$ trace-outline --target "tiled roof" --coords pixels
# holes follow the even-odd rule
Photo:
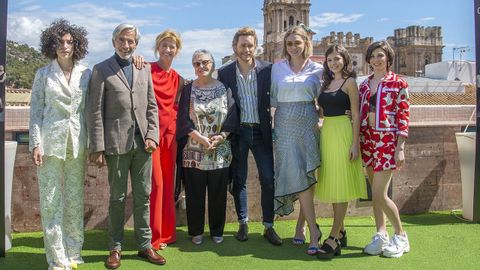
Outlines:
[[[413,105],[476,105],[476,90],[474,85],[469,84],[465,86],[465,92],[410,92],[410,103]]]
[[[17,89],[7,88],[6,91],[6,106],[28,106],[30,105],[31,91],[30,89]]]

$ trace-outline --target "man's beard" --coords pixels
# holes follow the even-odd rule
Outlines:
[[[134,50],[130,51],[130,53],[125,56],[124,55],[123,57],[124,53],[121,53],[119,50],[115,49],[116,52],[119,57],[126,60],[129,60],[133,55]]]

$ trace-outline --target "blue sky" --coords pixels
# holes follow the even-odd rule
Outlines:
[[[144,55],[148,61],[155,61],[153,51],[154,39],[157,34],[167,28],[171,28],[180,32],[184,42],[184,46],[173,66],[183,75],[190,79],[193,75],[190,58],[194,50],[204,48],[212,51],[219,66],[223,57],[232,53],[230,44],[234,31],[243,26],[253,26],[259,35],[261,45],[263,37],[263,1],[245,0],[230,1],[226,0],[187,1],[177,0],[152,1],[132,0],[125,1],[105,0],[101,1],[15,0],[10,0],[8,10],[8,39],[27,44],[38,49],[40,31],[56,18],[63,17],[76,24],[86,27],[89,33],[89,54],[84,62],[91,67],[96,63],[112,55],[113,49],[110,40],[112,31],[118,23],[127,22],[138,25],[142,35],[137,53]],[[470,51],[463,55],[463,59],[474,60],[474,19],[473,0],[404,0],[400,1],[360,0],[312,0],[310,10],[310,27],[317,33],[313,39],[320,39],[333,31],[338,31],[358,33],[363,37],[371,36],[376,40],[392,36],[394,29],[415,25],[442,27],[444,45],[443,60],[452,60],[453,47],[468,46]],[[454,59],[460,58],[457,53]]]

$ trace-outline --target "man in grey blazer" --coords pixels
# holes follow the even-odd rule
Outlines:
[[[151,152],[158,146],[158,117],[157,106],[153,91],[150,68],[137,69],[133,67],[131,59],[140,37],[137,27],[127,24],[121,24],[113,31],[112,42],[116,52],[113,56],[94,66],[90,83],[87,112],[87,123],[90,145],[90,161],[96,164],[100,167],[106,164],[108,168],[108,177],[110,189],[109,218],[108,226],[110,239],[110,253],[105,263],[106,268],[115,269],[120,266],[121,251],[124,233],[125,213],[125,201],[127,194],[128,173],[130,174],[134,203],[134,223],[135,237],[139,252],[138,256],[142,257],[155,264],[165,264],[165,259],[153,250],[151,244],[151,230],[149,226],[149,199],[151,188]]]

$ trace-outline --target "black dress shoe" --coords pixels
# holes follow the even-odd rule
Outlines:
[[[239,241],[247,241],[248,239],[248,225],[245,223],[243,223],[239,225],[239,228],[237,234],[236,233],[235,238]]]
[[[265,230],[263,235],[271,244],[276,245],[282,245],[282,240],[278,235],[273,228],[274,227],[270,227],[266,229]]]

